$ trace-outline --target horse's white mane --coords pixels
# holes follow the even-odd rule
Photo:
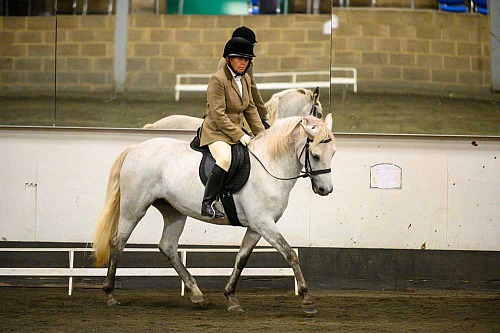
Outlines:
[[[332,132],[328,129],[324,121],[313,116],[301,117],[296,116],[279,119],[277,119],[273,126],[258,135],[254,141],[256,145],[262,145],[266,147],[271,158],[277,158],[287,152],[294,143],[307,135],[303,127],[298,125],[302,124],[306,126],[314,126],[317,133],[311,145],[313,147],[326,138],[334,139]]]
[[[279,109],[278,107],[281,100],[286,96],[292,93],[299,92],[307,96],[312,100],[314,99],[313,92],[307,89],[301,88],[292,88],[294,89],[289,89],[273,94],[270,100],[265,103],[268,112],[268,116],[269,124],[272,126],[278,117],[278,113]],[[297,94],[293,101],[289,103],[294,103],[297,99],[302,97],[303,95]]]

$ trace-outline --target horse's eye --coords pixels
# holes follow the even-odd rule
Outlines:
[[[316,154],[312,154],[313,159],[316,160],[320,160],[320,156]]]

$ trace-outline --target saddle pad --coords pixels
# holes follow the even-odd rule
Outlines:
[[[248,149],[240,143],[231,146],[232,156],[230,168],[223,187],[223,191],[233,194],[238,192],[247,182],[251,169]],[[190,142],[190,147],[194,150],[201,152],[203,155],[199,168],[199,177],[203,184],[206,185],[207,180],[215,164],[215,161],[210,152],[207,146],[200,147],[200,141],[198,135]]]

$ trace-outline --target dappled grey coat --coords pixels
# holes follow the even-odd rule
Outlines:
[[[229,144],[234,144],[238,143],[244,133],[242,129],[243,125],[243,118],[245,117],[254,135],[256,135],[264,130],[261,120],[252,98],[251,91],[251,80],[247,73],[241,78],[243,95],[241,96],[236,82],[227,66],[220,69],[210,78],[207,93],[207,103],[205,117],[202,127],[200,138],[200,146],[207,145],[216,141],[223,141]]]

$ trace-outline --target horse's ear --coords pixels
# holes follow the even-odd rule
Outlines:
[[[304,119],[300,122],[301,125],[307,134],[310,139],[313,140],[317,132],[317,129],[312,128],[307,125],[307,121]]]
[[[327,128],[331,131],[332,131],[332,125],[333,121],[332,114],[330,113],[328,113],[325,119],[325,124]]]
[[[316,87],[314,90],[313,94],[315,102],[316,101],[319,99],[320,93],[319,87]]]

